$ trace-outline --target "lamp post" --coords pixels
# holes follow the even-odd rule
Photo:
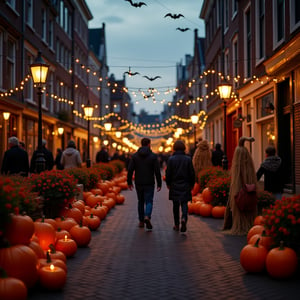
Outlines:
[[[229,99],[230,99],[231,95],[232,85],[228,83],[223,83],[219,85],[218,84],[218,88],[219,94],[221,99],[223,99],[223,107],[224,111],[223,112],[224,114],[223,118],[224,126],[223,124],[224,136],[223,146],[224,148],[224,154],[222,162],[222,166],[224,170],[228,170],[227,148],[227,121],[226,119],[227,115],[226,111],[227,109],[227,105],[226,100]]]
[[[38,89],[38,145],[38,153],[37,158],[35,162],[36,170],[37,173],[40,173],[45,170],[46,163],[43,151],[42,144],[42,110],[41,97],[43,93],[42,89],[44,84],[46,83],[47,76],[49,68],[49,65],[46,64],[42,58],[41,53],[39,50],[38,55],[33,64],[30,65],[30,67],[32,78],[34,84]]]
[[[10,116],[10,112],[3,112],[4,126],[3,137],[4,135],[4,152],[6,151],[7,147],[7,121],[8,121]]]
[[[84,113],[87,119],[88,127],[88,132],[87,149],[87,155],[86,164],[87,168],[89,168],[91,167],[90,150],[90,118],[91,118],[93,114],[94,108],[91,104],[90,106],[89,100],[88,103],[85,107],[84,105]]]
[[[198,124],[199,118],[198,113],[197,115],[195,109],[193,113],[191,116],[191,121],[194,126],[194,149],[196,149],[196,125]]]

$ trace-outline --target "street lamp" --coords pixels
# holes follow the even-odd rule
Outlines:
[[[8,121],[10,116],[10,112],[3,112],[4,126],[4,133],[3,131],[4,135],[3,133],[4,139],[4,151],[6,151],[7,145],[7,121]]]
[[[90,106],[89,100],[88,103],[85,107],[84,105],[84,113],[87,119],[88,125],[88,133],[87,150],[87,155],[86,164],[87,168],[90,168],[91,164],[90,153],[90,119],[93,115],[94,108],[91,104]]]
[[[196,125],[198,124],[199,118],[198,113],[197,115],[195,109],[193,113],[191,116],[191,121],[194,126],[194,146],[196,150]]]
[[[41,101],[42,101],[41,97],[43,93],[42,89],[44,84],[46,83],[47,76],[49,68],[49,65],[46,64],[42,58],[41,53],[39,50],[38,55],[33,64],[30,65],[30,67],[32,78],[34,84],[38,89],[38,145],[38,152],[37,157],[35,162],[36,168],[36,173],[40,173],[45,170],[46,163],[43,151],[42,142],[42,106]]]
[[[227,148],[227,121],[226,119],[227,115],[226,111],[227,109],[226,100],[229,99],[230,99],[231,95],[232,85],[226,82],[219,85],[218,84],[218,88],[219,94],[221,99],[223,99],[224,117],[223,115],[224,129],[224,140],[223,144],[224,150],[224,154],[222,162],[222,165],[224,170],[228,170]]]

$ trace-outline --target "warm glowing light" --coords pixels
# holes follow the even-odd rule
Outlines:
[[[6,120],[8,120],[10,116],[10,112],[3,112],[3,116],[4,120],[8,121]]]
[[[50,266],[50,270],[53,271],[55,271],[55,267],[52,263]]]

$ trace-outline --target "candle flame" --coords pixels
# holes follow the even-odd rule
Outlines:
[[[53,271],[54,271],[55,268],[53,264],[50,265],[50,270]]]
[[[68,238],[66,234],[65,236],[65,240],[69,239]]]

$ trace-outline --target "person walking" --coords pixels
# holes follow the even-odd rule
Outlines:
[[[67,148],[63,151],[61,159],[61,165],[62,165],[64,169],[74,168],[77,167],[81,167],[82,163],[80,153],[76,148],[75,142],[72,140],[70,140],[67,145]]]
[[[57,148],[57,150],[54,164],[56,165],[56,169],[59,170],[63,170],[64,168],[62,164],[61,165],[62,150],[61,148]]]
[[[280,157],[276,154],[276,150],[274,146],[268,146],[265,150],[266,158],[261,164],[256,174],[258,182],[264,174],[264,190],[272,193],[275,197],[275,199],[281,199],[283,191],[284,184],[282,166],[282,161]]]
[[[44,154],[45,164],[45,170],[52,170],[52,169],[54,165],[54,160],[52,152],[46,148],[47,141],[44,138],[42,141],[42,153]],[[31,158],[30,167],[30,173],[35,173],[37,172],[36,167],[36,161],[39,153],[39,149],[38,149],[36,150],[35,150]]]
[[[181,205],[181,226],[180,231],[185,233],[188,216],[188,201],[192,201],[192,195],[191,191],[195,183],[195,173],[191,157],[185,154],[186,149],[185,145],[182,140],[177,140],[174,144],[173,148],[174,152],[172,156],[168,160],[166,171],[166,184],[169,190],[169,200],[173,200],[173,209],[174,225],[173,229],[179,232],[180,210]]]
[[[214,166],[218,166],[222,167],[222,161],[224,154],[223,150],[221,148],[221,144],[219,143],[218,142],[215,146],[215,148],[213,152],[212,151],[212,156],[211,161],[212,159],[212,165]]]
[[[257,185],[256,173],[253,160],[248,150],[244,145],[245,141],[254,142],[255,139],[252,137],[241,137],[239,141],[239,145],[235,149],[232,161],[232,165],[230,171],[231,178],[228,201],[225,212],[224,219],[223,230],[229,230],[229,233],[235,235],[246,235],[250,229],[253,225],[254,220],[257,215],[257,208],[252,211],[241,211],[238,207],[235,201],[235,197],[239,192],[244,184],[252,184]]]
[[[106,147],[104,146],[102,146],[101,150],[97,152],[96,157],[96,163],[104,162],[105,163],[109,162],[109,155]]]
[[[153,206],[153,200],[155,184],[155,179],[156,177],[157,188],[157,192],[161,191],[162,182],[159,163],[157,155],[152,152],[151,148],[151,141],[147,138],[143,138],[141,141],[141,146],[136,153],[133,154],[128,166],[127,181],[129,189],[132,190],[133,188],[133,184],[132,179],[134,171],[135,174],[134,178],[138,201],[138,207],[139,227],[144,228],[144,223],[149,231],[152,229],[151,218]]]
[[[6,175],[20,175],[24,177],[28,177],[29,168],[29,164],[28,153],[23,149],[19,146],[19,141],[17,137],[13,136],[8,139],[8,143],[9,149],[5,151],[2,163],[1,172],[1,174]]]
[[[207,140],[203,140],[198,143],[198,144],[192,159],[193,165],[195,172],[195,176],[198,183],[198,176],[200,171],[205,168],[208,167],[212,166],[212,161],[211,159],[212,155],[210,150],[209,145]]]

